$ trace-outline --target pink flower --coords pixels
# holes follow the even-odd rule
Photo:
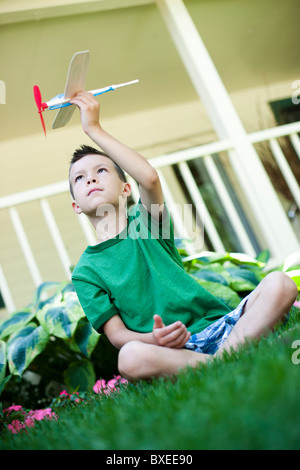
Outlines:
[[[114,389],[117,382],[117,379],[112,379],[108,381],[107,384],[108,388]]]
[[[102,394],[108,395],[113,392],[118,391],[120,391],[116,387],[116,385],[123,384],[127,384],[128,382],[125,378],[121,378],[121,376],[117,375],[106,383],[104,379],[97,380],[97,381],[93,387],[94,392],[98,394]]]
[[[13,420],[12,423],[7,425],[7,428],[14,434],[18,433],[19,432],[23,429],[25,428],[25,426],[21,421],[17,420]]]
[[[8,408],[2,411],[6,412],[10,412],[9,413],[13,411],[22,411],[23,409],[21,405],[13,405]]]
[[[38,421],[40,421],[44,419],[44,412],[43,414],[42,410],[36,410],[34,414],[32,415],[32,419],[33,418]]]
[[[298,301],[296,300],[293,305],[297,307],[298,308],[300,308],[300,300]]]
[[[113,377],[120,383],[126,384],[128,383],[127,379],[124,378],[119,375]]]
[[[25,412],[22,407],[23,406],[18,405],[14,405],[2,411],[7,412],[6,416],[8,421],[12,418],[11,423],[7,424],[7,428],[11,433],[15,434],[30,427],[34,427],[36,421],[40,421],[44,419],[53,419],[57,420],[57,415],[49,408],[38,410],[30,410],[29,412]],[[15,417],[14,412],[17,412],[16,417],[20,417],[21,413],[21,420],[17,419],[13,419]]]
[[[47,408],[45,409],[35,410],[31,410],[28,415],[33,419],[39,421],[40,421],[45,418],[50,419],[55,418],[53,419],[57,419],[56,413],[52,412],[51,408]]]
[[[28,427],[34,427],[34,421],[33,417],[28,416],[25,420],[25,425]]]
[[[106,383],[104,379],[100,379],[102,380],[97,380],[93,387],[94,392],[98,394],[101,394],[106,388]]]

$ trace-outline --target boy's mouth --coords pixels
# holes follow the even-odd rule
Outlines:
[[[101,189],[97,188],[93,188],[88,192],[88,196],[94,192],[99,191],[103,191]]]

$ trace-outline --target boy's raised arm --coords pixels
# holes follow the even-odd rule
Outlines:
[[[151,212],[151,205],[162,205],[164,201],[160,181],[156,170],[139,153],[123,144],[105,131],[100,124],[99,120],[100,110],[100,106],[96,99],[90,93],[80,92],[69,102],[77,105],[80,110],[82,126],[85,133],[114,161],[139,184],[141,199],[149,212]]]

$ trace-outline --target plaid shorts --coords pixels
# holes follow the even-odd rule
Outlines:
[[[227,338],[234,326],[241,316],[250,294],[245,297],[235,309],[214,322],[199,333],[193,334],[185,345],[184,348],[192,350],[196,352],[207,354],[213,354],[217,351]]]

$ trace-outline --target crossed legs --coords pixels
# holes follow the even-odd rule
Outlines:
[[[287,276],[280,272],[273,272],[265,277],[249,297],[244,309],[244,313],[235,325],[227,339],[214,355],[219,356],[225,351],[236,349],[247,340],[258,338],[271,330],[278,322],[282,320],[289,311],[297,295],[297,289],[295,283]],[[174,349],[148,344],[138,341],[133,341],[124,345],[119,352],[119,372],[130,380],[172,375],[187,367],[194,367],[211,359],[211,355],[198,353],[185,349]]]

